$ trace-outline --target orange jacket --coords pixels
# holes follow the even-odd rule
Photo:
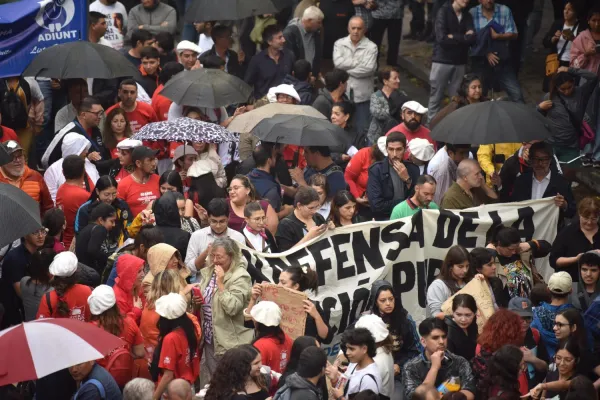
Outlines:
[[[23,175],[18,180],[10,180],[0,168],[0,183],[7,183],[19,188],[22,190],[40,204],[40,214],[42,217],[45,212],[54,207],[54,204],[46,184],[41,174],[25,165]]]
[[[171,105],[172,101],[164,96],[160,95],[160,93],[164,87],[161,83],[157,88],[152,96],[152,105],[158,117],[159,121],[166,121],[169,109]]]

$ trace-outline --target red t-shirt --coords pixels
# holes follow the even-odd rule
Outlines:
[[[404,123],[401,123],[389,131],[386,136],[393,132],[400,132],[404,134],[407,140],[406,150],[404,155],[404,159],[408,160],[410,156],[409,146],[408,146],[411,140],[416,138],[420,138],[428,140],[434,147],[434,150],[437,150],[435,140],[434,142],[430,135],[430,130],[421,125],[416,131],[412,132],[406,127]]]
[[[148,104],[142,102],[136,101],[136,108],[131,112],[126,112],[127,118],[130,123],[132,133],[136,133],[140,129],[147,124],[153,122],[159,122],[158,118],[153,108]],[[121,107],[120,103],[117,103],[109,108],[105,113],[107,114],[111,112],[115,108]]]
[[[130,175],[130,171],[129,173],[126,168],[122,167],[121,168],[119,172],[115,177],[115,181],[116,180],[118,184],[121,180]]]
[[[2,131],[2,136],[0,139],[0,143],[3,143],[12,140],[19,142],[18,137],[15,131],[12,129],[5,126],[0,126]]]
[[[159,121],[166,121],[168,118],[168,112],[171,105],[172,101],[166,97],[159,94],[165,86],[161,84],[157,88],[152,96],[151,103],[152,101],[152,108],[154,109]]]
[[[286,334],[284,344],[280,343],[279,338],[273,337],[268,337],[262,338],[255,342],[254,345],[260,352],[262,360],[262,364],[270,367],[274,371],[278,373],[283,373],[289,360],[293,343],[292,339]]]
[[[66,248],[69,248],[74,236],[74,224],[77,212],[80,206],[89,199],[90,195],[84,188],[66,183],[64,183],[59,188],[56,195],[56,206],[62,209],[65,215],[66,227],[63,236],[63,242]],[[90,190],[94,190],[93,186]]]
[[[136,182],[131,175],[124,178],[119,182],[117,196],[127,202],[135,217],[149,205],[153,201],[160,197],[159,182],[159,176],[153,173],[145,184],[141,184]]]
[[[126,344],[122,346],[131,351],[132,347],[143,344],[143,339],[139,329],[137,325],[133,319],[129,316],[125,316],[123,320],[123,329],[119,336]],[[105,368],[111,355],[116,349],[115,349],[104,358],[96,361],[101,366]],[[98,326],[98,321],[91,321],[94,325]]]
[[[190,351],[187,338],[183,329],[178,328],[165,336],[163,340],[162,345],[159,362],[159,368],[167,370],[173,371],[175,379],[183,379],[192,384],[199,375],[200,359],[196,350],[191,358]],[[162,373],[159,378],[159,382],[162,377]]]
[[[92,292],[91,288],[87,286],[79,284],[74,284],[64,295],[64,299],[68,305],[69,309],[69,317],[67,318],[76,319],[85,322],[89,322],[91,316],[87,300]],[[36,319],[45,318],[65,318],[58,314],[58,296],[55,290],[50,292],[50,299],[52,314],[50,312],[50,308],[48,307],[46,295],[42,296],[36,317]]]

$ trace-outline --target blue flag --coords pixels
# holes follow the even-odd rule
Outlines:
[[[47,47],[57,44],[86,39],[87,25],[87,0],[21,0],[0,6],[0,77],[15,76],[20,75],[35,56]]]

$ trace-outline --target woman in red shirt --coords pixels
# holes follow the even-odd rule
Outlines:
[[[66,251],[56,255],[49,268],[49,272],[53,277],[50,282],[54,289],[43,297],[40,303],[36,319],[45,318],[70,318],[88,322],[91,316],[87,301],[92,291],[88,286],[76,284],[77,279],[74,274],[77,270],[78,262],[76,255],[71,252]]]
[[[281,310],[276,303],[269,301],[262,301],[253,307],[250,313],[254,321],[256,332],[256,337],[253,344],[260,352],[263,365],[270,367],[272,371],[279,373],[284,372],[290,357],[293,341],[288,335],[284,333],[280,326],[282,315]]]
[[[117,144],[127,138],[131,137],[132,133],[131,127],[129,121],[128,121],[126,112],[121,108],[116,108],[111,110],[106,117],[103,130],[103,136],[104,144],[110,152],[112,160],[118,158],[118,153]]]
[[[155,304],[155,310],[160,316],[158,324],[160,332],[159,341],[154,353],[150,369],[153,380],[158,384],[154,395],[155,399],[161,398],[169,383],[175,379],[184,379],[192,385],[199,376],[199,367],[198,340],[201,332],[197,332],[192,321],[186,313],[188,305],[186,300],[181,294],[171,293],[158,299]]]
[[[376,162],[382,160],[385,156],[380,150],[376,142],[375,144],[370,147],[366,147],[361,149],[352,157],[347,166],[344,175],[350,189],[350,192],[356,197],[358,204],[368,206],[368,202],[366,194],[366,190],[368,178],[368,172],[371,165]]]
[[[145,355],[143,340],[139,329],[135,322],[131,317],[121,314],[116,303],[116,298],[114,290],[110,286],[104,285],[100,285],[94,289],[88,299],[88,303],[92,317],[91,323],[120,338],[125,342],[124,348],[133,354],[131,358],[121,357],[119,360],[119,369],[112,370],[108,367],[108,371],[113,377],[119,386],[122,387],[131,379],[133,368],[133,358],[143,358]],[[112,352],[103,359],[96,361],[101,367],[106,368],[112,355]],[[122,369],[127,361],[129,361],[129,370]]]

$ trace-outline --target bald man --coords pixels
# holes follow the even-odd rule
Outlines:
[[[485,184],[485,179],[478,162],[472,159],[464,159],[458,164],[457,171],[457,180],[450,187],[442,199],[441,208],[446,209],[464,209],[494,202],[498,199],[498,195],[496,191]]]
[[[168,384],[167,390],[164,397],[169,400],[192,400],[192,389],[190,384],[186,381],[182,379],[175,379]]]

